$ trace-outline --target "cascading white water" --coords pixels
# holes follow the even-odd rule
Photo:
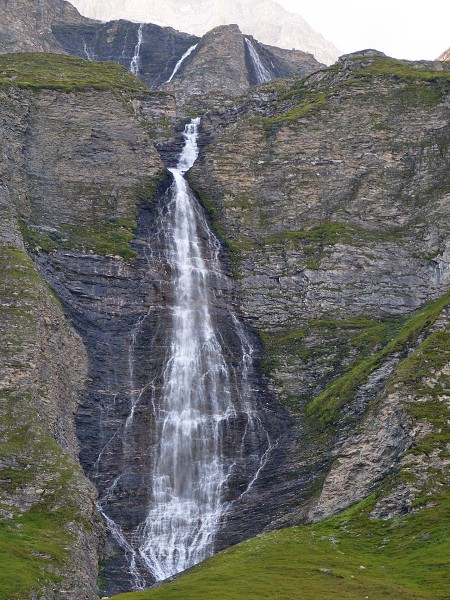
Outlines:
[[[84,40],[83,42],[83,47],[84,53],[86,56],[87,60],[91,61],[95,60],[95,56],[94,55],[89,49],[86,42]]]
[[[194,44],[196,45],[191,46],[183,55],[177,63],[170,77],[166,82],[166,83],[170,83],[178,71],[185,60],[194,52],[198,45],[199,44]]]
[[[199,562],[211,554],[214,536],[224,507],[221,500],[223,486],[229,474],[222,460],[221,438],[222,426],[234,412],[231,394],[228,368],[212,323],[208,287],[210,273],[203,257],[202,244],[199,238],[197,217],[191,192],[183,175],[194,163],[198,155],[197,138],[199,119],[195,119],[186,127],[184,148],[177,167],[170,170],[174,178],[169,212],[172,222],[172,243],[167,258],[174,274],[174,298],[170,352],[164,371],[163,396],[157,420],[159,439],[153,474],[153,503],[142,531],[143,544],[140,548],[140,555],[157,581],[162,580]],[[210,251],[217,262],[217,250],[214,246]],[[214,245],[216,240],[211,237],[209,244]]]
[[[273,79],[273,75],[264,67],[256,49],[252,43],[248,38],[244,38],[247,46],[254,66],[257,79],[259,84],[265,83]]]
[[[213,554],[216,536],[228,511],[252,489],[274,446],[256,408],[254,390],[251,384],[253,373],[253,349],[242,326],[226,302],[231,283],[219,264],[220,243],[210,230],[202,209],[183,175],[194,165],[198,155],[197,137],[200,119],[194,119],[186,126],[184,134],[185,143],[176,168],[172,169],[173,183],[165,200],[160,204],[155,234],[149,239],[146,256],[150,269],[156,264],[169,274],[167,304],[162,310],[161,319],[152,325],[152,333],[167,350],[162,365],[142,380],[142,366],[137,364],[139,343],[152,346],[153,339],[143,339],[143,330],[154,313],[154,305],[138,318],[129,335],[128,382],[129,413],[122,426],[115,430],[102,449],[94,466],[94,476],[111,469],[111,479],[106,479],[97,505],[111,534],[122,549],[127,560],[133,589],[139,590],[156,581],[161,581],[194,565]],[[141,418],[147,408],[151,411],[153,425],[148,434],[148,474],[150,483],[148,511],[140,524],[130,529],[127,517],[117,510],[116,501],[122,502],[124,485],[129,478],[135,455],[134,434],[142,425]],[[117,468],[112,469],[109,462],[112,448],[121,441],[122,457],[116,456]]]
[[[139,73],[139,63],[140,51],[142,43],[143,35],[143,28],[144,24],[140,24],[138,31],[138,40],[134,51],[134,55],[131,61],[130,66],[130,70],[136,77]]]

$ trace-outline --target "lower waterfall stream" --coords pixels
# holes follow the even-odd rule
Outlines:
[[[255,408],[249,376],[253,361],[253,349],[242,326],[228,304],[220,298],[231,285],[220,264],[221,245],[210,229],[203,211],[183,175],[195,164],[199,152],[197,142],[200,119],[194,119],[184,128],[184,145],[176,167],[169,169],[174,180],[159,214],[158,232],[162,254],[157,260],[165,264],[171,275],[165,355],[158,391],[152,397],[154,428],[147,518],[133,531],[125,533],[117,516],[109,515],[122,475],[118,475],[100,498],[99,508],[113,537],[125,553],[129,563],[133,589],[143,589],[153,581],[162,581],[200,562],[214,553],[215,537],[233,503],[248,493],[266,462],[273,444]],[[135,392],[133,348],[145,317],[140,319],[131,334],[130,351],[130,411],[123,430],[123,438],[131,437],[143,393]],[[231,478],[240,482],[232,493],[227,489]],[[234,349],[228,347],[232,338]]]

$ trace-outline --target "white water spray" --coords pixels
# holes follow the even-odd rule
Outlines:
[[[143,35],[143,28],[144,24],[140,24],[138,31],[138,40],[134,51],[134,55],[131,61],[130,70],[136,77],[139,73],[139,65],[140,51],[142,43]]]
[[[83,41],[83,49],[84,53],[86,56],[87,60],[91,61],[95,60],[95,55],[90,50],[85,41]]]
[[[134,367],[137,341],[152,310],[138,319],[130,335],[129,358],[129,414],[123,427],[114,433],[97,460],[97,474],[106,451],[122,432],[124,442],[124,468],[101,496],[98,507],[112,535],[127,557],[133,588],[139,590],[155,581],[161,581],[195,565],[213,554],[215,539],[226,515],[234,503],[250,491],[267,462],[273,446],[255,407],[253,393],[250,383],[253,364],[253,349],[240,323],[230,309],[222,290],[229,290],[229,281],[222,271],[219,258],[220,244],[209,228],[202,210],[183,176],[194,164],[198,156],[197,138],[200,119],[194,119],[186,126],[184,134],[185,143],[176,168],[172,169],[173,181],[166,203],[162,204],[158,221],[160,256],[150,258],[168,266],[171,276],[169,302],[169,319],[164,319],[164,343],[167,348],[163,371],[143,386],[137,380]],[[153,463],[150,468],[150,502],[146,519],[131,531],[125,531],[121,517],[113,508],[115,499],[121,492],[119,482],[126,481],[132,456],[126,456],[126,447],[139,423],[139,405],[145,398],[148,403],[150,390],[155,432],[152,449]],[[240,482],[240,491],[231,500],[227,485],[236,474]],[[228,336],[234,346],[229,349],[223,335]],[[219,326],[218,315],[225,325]]]
[[[171,170],[173,176],[172,199],[169,209],[173,225],[173,245],[168,250],[168,261],[174,273],[174,299],[170,353],[164,372],[163,397],[157,420],[159,444],[155,459],[153,478],[153,503],[142,531],[143,541],[139,554],[157,581],[162,580],[199,562],[211,554],[213,541],[223,509],[221,496],[228,473],[222,458],[221,435],[224,424],[234,412],[231,396],[229,371],[212,323],[208,287],[209,271],[202,254],[202,246],[198,233],[198,224],[192,196],[183,174],[193,166],[198,154],[197,140],[199,119],[195,119],[186,127],[184,148],[176,168]]]
[[[170,77],[166,82],[166,83],[170,83],[178,71],[185,60],[194,52],[198,45],[199,44],[194,44],[196,45],[191,46],[183,55],[177,63]]]
[[[273,79],[272,74],[264,67],[256,49],[252,43],[248,38],[244,38],[249,51],[255,70],[256,76],[259,84],[265,83]]]

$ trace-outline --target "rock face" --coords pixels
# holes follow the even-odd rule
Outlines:
[[[81,17],[71,5],[60,0],[42,2],[38,8],[29,0],[27,5],[7,2],[0,6],[0,53],[32,51],[66,53],[89,60],[100,61],[114,61],[133,72],[151,89],[162,88],[174,94],[181,109],[192,96],[199,97],[216,93],[222,98],[243,93],[252,85],[261,83],[254,60],[260,61],[265,74],[264,81],[279,77],[304,76],[322,67],[309,53],[266,46],[247,36],[247,42],[236,25],[220,27],[201,38],[176,31],[171,28],[148,24],[141,25],[127,21],[117,21],[102,23]],[[254,57],[248,50],[251,42]]]
[[[142,0],[73,0],[73,4],[84,16],[105,21],[119,19],[126,19],[137,22],[150,22],[188,32],[200,37],[215,27],[236,23],[244,33],[251,35],[263,43],[287,49],[294,48],[314,55],[318,61],[328,64],[334,63],[340,53],[336,47],[312,29],[300,15],[291,13],[272,0],[231,0],[225,3],[220,0],[191,0],[180,5],[176,0],[159,0],[147,3]]]
[[[88,361],[85,347],[64,313],[62,307],[25,252],[19,218],[27,203],[27,188],[23,176],[25,143],[23,136],[28,127],[27,120],[32,111],[34,94],[0,90],[2,120],[1,129],[5,147],[0,166],[2,184],[0,188],[1,223],[0,227],[1,319],[2,352],[0,358],[1,419],[0,458],[0,517],[2,525],[2,546],[8,554],[2,560],[2,579],[0,587],[3,597],[28,597],[32,590],[39,588],[45,598],[54,599],[61,598],[59,591],[65,588],[67,598],[91,600],[97,597],[97,567],[102,527],[95,510],[96,491],[82,472],[78,460],[79,444],[75,433],[74,418],[88,374]]]
[[[449,48],[438,57],[437,60],[444,61],[449,61],[450,59],[450,48]]]
[[[219,27],[208,33],[200,39],[174,30],[153,25],[141,25],[124,21],[119,21],[101,24],[93,23],[83,25],[53,25],[53,33],[64,50],[68,53],[92,60],[113,60],[130,69],[136,54],[137,76],[151,88],[160,88],[174,94],[180,106],[185,104],[190,98],[218,94],[222,97],[237,95],[247,91],[251,85],[259,83],[254,62],[241,32],[236,25]],[[248,36],[269,79],[281,77],[304,76],[322,67],[312,56],[303,52],[265,46]],[[188,50],[196,46],[180,65],[174,74],[175,68]],[[140,32],[142,37],[138,47]]]
[[[60,52],[61,48],[53,36],[51,27],[54,23],[61,22],[75,24],[81,24],[89,20],[82,17],[72,5],[64,0],[45,1],[37,0],[21,0],[14,2],[7,0],[0,0],[0,53],[19,52]]]
[[[207,114],[203,123],[204,149],[190,176],[233,254],[242,313],[266,343],[265,370],[271,377],[273,391],[299,419],[290,434],[280,440],[272,455],[291,475],[276,483],[282,491],[276,499],[266,492],[269,486],[263,475],[254,487],[258,506],[270,506],[267,527],[327,517],[368,495],[398,468],[405,451],[418,443],[423,431],[410,414],[418,394],[390,388],[389,380],[395,381],[406,357],[430,334],[428,319],[436,319],[448,300],[449,189],[448,170],[448,71],[437,63],[409,63],[394,61],[372,50],[342,58],[335,68],[320,72],[297,84],[269,85],[220,112]],[[445,298],[432,318],[426,312],[417,316],[416,329],[405,329],[406,316],[431,300]],[[314,475],[332,462],[336,461],[317,500],[313,497]],[[301,499],[296,509],[286,499]]]
[[[267,74],[268,79],[291,76],[304,76],[318,70],[321,66],[311,55],[298,51],[289,51],[262,45],[251,37],[245,37],[236,25],[215,28],[203,37],[195,50],[184,63],[172,81],[161,88],[173,93],[181,106],[191,99],[218,93],[222,97],[239,95],[247,91],[251,85],[259,83],[255,62],[250,53],[246,39],[251,42]]]
[[[217,537],[217,550],[268,529],[321,520],[376,492],[371,518],[384,519],[420,511],[430,498],[439,503],[446,478],[448,433],[450,263],[449,112],[450,73],[444,63],[406,63],[370,50],[342,58],[337,65],[294,80],[276,80],[251,89],[244,39],[236,27],[223,27],[206,35],[178,75],[200,93],[216,84],[200,79],[216,69],[219,47],[227,47],[231,92],[218,111],[211,107],[202,118],[200,157],[188,177],[222,243],[220,254],[229,282],[213,317],[220,323],[224,304],[233,305],[256,350],[250,385],[257,398],[255,412],[267,428],[269,445],[254,483],[246,490],[241,477],[229,482],[227,498],[234,501]],[[165,356],[171,273],[161,258],[159,216],[166,208],[169,178],[154,140],[169,165],[178,151],[177,101],[166,91],[150,92],[120,66],[47,55],[0,58],[0,104],[0,130],[5,143],[0,162],[2,337],[4,344],[2,423],[7,427],[1,454],[1,516],[12,533],[20,524],[32,535],[37,510],[58,545],[55,551],[40,538],[37,550],[15,535],[13,554],[20,561],[16,573],[33,564],[32,583],[20,582],[25,598],[38,584],[47,598],[94,599],[99,531],[93,509],[96,494],[77,463],[73,418],[75,411],[82,465],[100,493],[100,505],[118,539],[141,523],[149,500],[154,395]],[[130,589],[128,565],[122,548],[110,536],[103,551],[106,594]],[[235,365],[236,345],[224,321],[221,331]],[[127,34],[126,25],[109,24],[112,42]],[[134,427],[126,429],[132,398],[138,398]],[[265,61],[278,53],[253,41]],[[204,108],[220,102],[219,94],[204,101]],[[174,78],[172,87],[183,102],[183,90]],[[211,56],[214,67],[201,69]],[[42,571],[41,556],[50,556]],[[52,572],[67,578],[55,582]]]
[[[53,34],[61,46],[67,53],[91,60],[102,61],[115,61],[130,70],[139,40],[139,25],[128,21],[116,21],[105,23],[89,22],[83,25],[63,24],[55,24],[52,29]],[[194,36],[178,32],[173,29],[150,24],[142,26],[142,42],[140,46],[136,66],[139,78],[150,88],[157,88],[169,79],[178,61],[190,47],[200,40]]]
[[[104,532],[95,510],[96,492],[82,472],[78,461],[79,443],[75,433],[74,416],[88,388],[91,351],[73,328],[76,319],[68,315],[24,251],[23,237],[37,260],[44,248],[47,252],[61,244],[66,247],[58,259],[71,264],[81,273],[80,267],[89,257],[73,248],[92,248],[99,252],[126,253],[138,201],[151,193],[149,185],[163,169],[158,154],[143,129],[130,114],[134,111],[120,95],[120,89],[95,91],[90,86],[80,92],[75,78],[71,92],[69,72],[74,60],[67,58],[64,66],[65,82],[61,91],[42,88],[29,90],[3,84],[0,92],[2,137],[6,146],[0,162],[1,250],[0,266],[2,273],[1,299],[2,363],[2,428],[0,474],[2,536],[21,527],[26,537],[16,536],[8,546],[8,557],[0,584],[1,595],[29,597],[33,589],[47,599],[94,600],[97,596],[98,552]],[[104,259],[106,280],[121,263],[121,259]],[[95,277],[99,277],[104,266],[97,265]],[[8,580],[15,585],[13,589],[3,587]],[[34,539],[31,547],[25,540]]]
[[[148,118],[158,121],[172,119],[173,108],[164,93],[128,92],[128,80],[138,81],[124,71],[122,88],[93,90],[91,84],[82,89],[78,80],[63,79],[63,91],[41,87],[33,92],[9,87],[3,93],[3,104],[8,107],[2,127],[9,150],[1,166],[6,181],[4,201],[6,213],[3,226],[5,238],[22,244],[17,218],[22,222],[21,232],[41,274],[52,287],[83,342],[88,358],[68,357],[83,369],[84,385],[77,388],[76,403],[82,402],[76,418],[82,466],[98,489],[100,511],[106,515],[111,529],[128,539],[146,517],[150,500],[155,397],[160,391],[170,319],[171,274],[161,247],[160,213],[166,211],[168,178],[165,169],[148,133]],[[279,407],[257,372],[253,369],[248,381],[257,399],[253,409],[265,434],[254,442],[251,452],[262,458],[268,443],[277,438],[290,420],[285,410]],[[105,594],[131,589],[130,566],[123,549],[111,538],[103,551]],[[225,317],[227,305],[235,302],[229,263],[223,254],[230,289],[221,291],[214,315],[226,344],[231,366],[237,370],[242,359],[242,346]],[[66,566],[77,585],[64,581],[68,598],[94,598],[96,563],[87,551],[77,571]],[[244,461],[227,484],[227,499],[231,502],[243,493],[254,473]],[[246,425],[237,418],[227,437],[227,453],[233,458]],[[65,429],[73,425],[73,411],[59,416],[61,434],[53,439],[62,445]],[[48,357],[59,377],[64,377],[65,362]],[[67,57],[61,62],[65,73],[79,66],[79,61]],[[126,426],[135,395],[139,397],[132,427]],[[63,386],[53,383],[49,414]],[[70,429],[69,448],[76,453],[77,449]],[[92,511],[93,502],[79,503],[77,512],[85,505]],[[44,60],[61,64],[60,58],[48,56]],[[99,67],[83,61],[85,69]],[[81,476],[80,490],[88,482]],[[39,284],[45,286],[43,279],[36,273]],[[24,76],[12,75],[13,82]],[[15,114],[11,106],[21,106]],[[81,551],[77,542],[73,553]]]

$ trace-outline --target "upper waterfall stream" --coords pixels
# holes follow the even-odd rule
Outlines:
[[[245,38],[245,42],[247,46],[254,67],[257,80],[258,84],[262,84],[267,82],[273,79],[273,75],[269,72],[263,64],[257,51],[250,39]]]
[[[200,119],[193,119],[184,129],[184,145],[176,168],[169,169],[174,180],[158,210],[157,231],[159,254],[154,253],[154,239],[149,239],[147,259],[169,273],[164,321],[158,321],[165,357],[156,375],[140,389],[136,371],[136,347],[153,309],[139,318],[130,335],[129,358],[129,413],[122,429],[117,430],[97,459],[97,470],[108,457],[109,449],[121,438],[123,457],[122,473],[116,471],[100,498],[99,507],[113,536],[128,558],[134,589],[142,589],[153,581],[161,581],[198,563],[213,554],[216,536],[233,504],[250,491],[266,461],[272,447],[270,437],[258,414],[250,381],[253,370],[253,349],[242,326],[229,305],[231,280],[223,271],[220,261],[221,245],[209,228],[204,212],[184,176],[196,161],[199,151],[197,142]],[[123,482],[127,479],[135,450],[134,434],[142,425],[139,419],[147,401],[152,414],[149,452],[148,494],[149,502],[145,519],[132,531],[125,531],[126,520],[117,511],[114,497],[120,498]],[[141,343],[151,346],[150,339]]]

